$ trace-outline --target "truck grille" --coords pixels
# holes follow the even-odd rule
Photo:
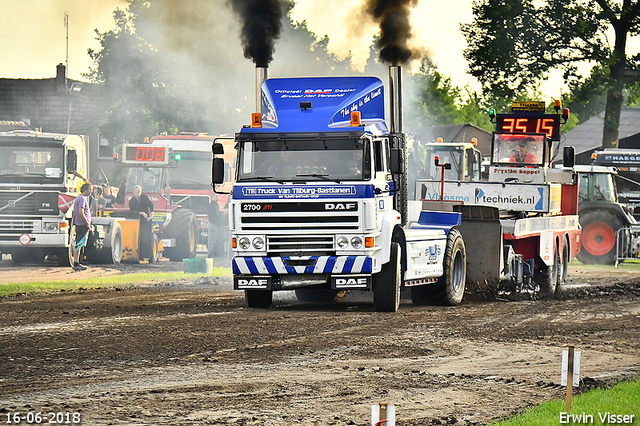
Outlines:
[[[24,233],[34,233],[34,221],[6,220],[0,220],[0,234],[20,235]]]
[[[0,191],[0,216],[10,216],[14,217],[18,216],[57,216],[59,213],[58,200],[59,192],[11,191]]]
[[[281,255],[312,256],[335,255],[334,240],[334,236],[314,236],[310,237],[290,236],[267,236],[267,251],[268,255],[276,254]]]

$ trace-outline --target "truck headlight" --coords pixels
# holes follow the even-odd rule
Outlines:
[[[362,238],[358,236],[354,236],[351,240],[351,244],[353,248],[358,249],[362,248]]]
[[[57,232],[58,230],[58,223],[56,222],[45,222],[44,225],[44,231],[47,232]]]
[[[347,238],[348,237],[340,236],[337,240],[337,244],[339,248],[344,249],[348,247],[349,242]]]
[[[262,237],[255,237],[252,242],[253,247],[257,250],[262,250],[264,246],[264,241]]]
[[[241,237],[238,242],[239,246],[242,250],[247,250],[250,248],[251,244],[250,240],[246,237]]]

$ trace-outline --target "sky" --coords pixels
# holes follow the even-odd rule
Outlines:
[[[84,80],[82,76],[93,64],[87,53],[87,48],[100,49],[95,37],[95,28],[102,32],[113,29],[113,12],[116,7],[127,8],[126,0],[1,0],[0,27],[0,78],[54,78],[56,65],[65,62],[66,53],[66,33],[63,14],[69,13],[69,57],[68,78]],[[466,63],[461,54],[466,42],[459,30],[459,22],[471,21],[471,0],[448,0],[446,11],[440,2],[432,0],[421,0],[413,16],[416,43],[432,53],[441,73],[452,76],[456,85],[463,86],[468,83],[469,76],[465,75]],[[374,24],[365,25],[356,30],[351,26],[354,21],[351,17],[357,13],[359,1],[349,0],[298,0],[293,12],[293,18],[298,21],[306,20],[310,29],[319,36],[330,35],[330,48],[342,57],[351,50],[356,65],[364,66],[373,35],[378,31]]]
[[[69,13],[69,50],[68,77],[77,80],[86,80],[83,76],[93,64],[87,53],[88,48],[99,49],[95,29],[103,32],[114,28],[113,13],[116,7],[126,8],[127,0],[1,0],[0,26],[0,78],[26,78],[33,79],[54,77],[57,64],[66,62],[66,31],[64,23],[64,14]],[[460,30],[460,24],[472,21],[471,0],[420,0],[411,15],[415,44],[430,54],[440,73],[451,78],[454,84],[462,88],[467,85],[476,91],[480,85],[466,73],[467,64],[462,55],[466,42]],[[291,16],[297,21],[306,20],[310,30],[320,37],[328,35],[330,39],[329,49],[342,57],[351,51],[356,66],[363,67],[372,38],[377,31],[375,24],[364,24],[358,17],[360,0],[298,0]],[[558,96],[566,90],[558,73],[542,86],[546,96]],[[631,46],[639,44],[632,41]],[[248,68],[253,66],[247,61]]]

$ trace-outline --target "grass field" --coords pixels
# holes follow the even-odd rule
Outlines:
[[[571,410],[566,413],[566,400],[560,400],[547,402],[510,419],[492,423],[491,426],[543,426],[567,424],[582,424],[605,425],[613,424],[640,425],[640,380],[619,383],[609,390],[595,389],[573,398]]]
[[[124,287],[130,285],[150,284],[164,282],[171,282],[190,281],[207,276],[215,276],[220,277],[227,276],[231,276],[230,268],[214,267],[211,274],[186,274],[182,272],[151,273],[147,272],[141,273],[121,275],[114,275],[103,277],[99,277],[84,279],[60,281],[48,281],[17,283],[12,283],[0,285],[0,297],[19,294],[81,289],[112,287]]]

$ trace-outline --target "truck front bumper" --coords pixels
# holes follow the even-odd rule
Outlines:
[[[371,276],[373,272],[373,257],[367,256],[303,256],[299,257],[237,257],[233,259],[232,264],[234,276],[234,288],[238,290],[247,289],[284,290],[329,283],[333,289],[362,289],[367,290],[371,288]]]
[[[69,237],[65,234],[42,234],[26,233],[19,235],[0,235],[0,251],[11,252],[12,249],[47,248],[64,248],[68,246],[67,241]]]
[[[235,257],[232,262],[233,274],[254,275],[274,275],[297,274],[371,274],[373,271],[373,257],[369,256],[293,256],[289,257]]]

